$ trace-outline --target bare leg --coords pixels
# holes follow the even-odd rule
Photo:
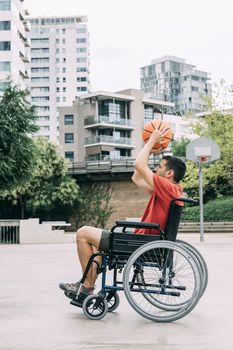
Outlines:
[[[100,241],[102,232],[102,230],[100,229],[88,226],[84,226],[78,230],[77,233],[76,239],[77,247],[77,251],[80,262],[82,269],[83,273],[91,256],[92,255],[98,251]],[[96,278],[96,264],[92,264],[87,275],[84,285],[87,288],[94,287],[95,282]]]

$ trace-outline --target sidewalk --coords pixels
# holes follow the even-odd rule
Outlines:
[[[229,350],[233,348],[232,326],[233,322],[233,300],[232,296],[233,282],[232,266],[233,262],[233,235],[205,235],[205,242],[201,243],[198,235],[189,236],[185,235],[185,239],[196,246],[206,259],[209,270],[209,283],[206,292],[196,307],[190,314],[176,322],[161,324],[148,321],[135,312],[126,301],[123,292],[120,292],[121,303],[118,309],[99,321],[91,321],[86,318],[80,309],[70,305],[69,301],[58,287],[59,281],[76,281],[80,274],[80,270],[77,261],[75,245],[71,244],[12,245],[0,246],[0,350],[57,350],[102,349],[121,350],[125,349],[182,350],[202,349],[215,350]],[[181,234],[180,239],[184,239]]]

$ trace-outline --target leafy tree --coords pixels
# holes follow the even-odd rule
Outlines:
[[[174,156],[181,157],[185,157],[186,155],[186,147],[190,142],[190,140],[189,139],[185,137],[181,137],[180,139],[174,140],[171,144],[171,149]]]
[[[110,206],[110,202],[111,194],[109,185],[106,183],[91,183],[93,184],[83,185],[80,188],[80,201],[79,205],[77,209],[73,214],[70,220],[76,228],[78,228],[84,225],[90,225],[98,227],[104,227],[108,219],[112,213],[112,207]]]
[[[79,192],[79,188],[73,179],[67,175],[67,164],[65,159],[59,152],[56,146],[43,139],[34,140],[37,150],[37,161],[35,167],[32,172],[30,180],[21,185],[20,185],[13,189],[2,191],[1,198],[6,199],[12,203],[12,205],[20,205],[21,209],[21,218],[23,219],[25,215],[25,209],[31,212],[33,217],[38,213],[36,212],[43,210],[49,212],[55,208],[57,204],[67,207],[67,206],[71,207],[78,200]]]
[[[12,87],[10,86],[5,91],[0,101],[0,170],[0,189],[5,189],[17,185],[23,184],[26,180],[30,178],[32,170],[35,164],[35,160],[37,156],[34,143],[30,135],[36,132],[39,128],[35,125],[36,117],[36,107],[30,104],[28,100],[29,91],[25,90],[19,90],[16,86]]]

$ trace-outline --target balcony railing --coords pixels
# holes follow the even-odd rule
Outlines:
[[[84,124],[85,126],[102,123],[115,125],[120,126],[124,126],[133,127],[132,120],[130,119],[120,118],[112,120],[112,119],[106,116],[101,116],[101,115],[99,116],[90,116],[85,119]]]
[[[114,136],[94,136],[90,137],[86,137],[85,140],[85,145],[91,144],[102,143],[116,144],[131,145],[131,140],[132,139],[123,137],[117,138],[112,137]]]

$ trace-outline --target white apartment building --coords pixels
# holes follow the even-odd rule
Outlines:
[[[29,47],[29,39],[26,37],[31,27],[25,17],[28,13],[23,6],[23,0],[0,0],[0,96],[10,83],[16,84],[23,88],[26,87],[29,77],[28,72],[26,69],[26,65],[29,61],[29,57],[27,52]]]
[[[83,95],[76,99],[72,106],[59,108],[60,118],[60,130],[59,141],[62,151],[66,158],[73,162],[93,161],[104,160],[122,160],[135,158],[139,151],[143,147],[142,132],[144,124],[156,118],[168,121],[172,127],[174,140],[183,136],[191,139],[192,135],[187,123],[184,119],[173,114],[167,114],[166,111],[174,107],[174,103],[159,100],[147,99],[142,91],[137,89],[128,89],[114,93],[99,91]]]
[[[39,131],[38,136],[47,138],[51,141],[56,143],[58,140],[58,120],[59,116],[57,110],[58,107],[71,105],[75,97],[90,91],[89,70],[89,36],[86,16],[72,16],[68,17],[42,17],[30,18],[31,30],[30,34],[31,42],[31,60],[30,65],[31,83],[30,81],[32,103],[37,106]]]
[[[182,115],[189,114],[193,114],[205,111],[209,107],[206,98],[211,96],[211,86],[209,83],[210,76],[207,72],[196,70],[194,65],[185,63],[185,59],[172,56],[165,56],[160,58],[152,60],[151,64],[141,68],[141,88],[149,98],[155,98],[175,103],[175,111]]]

